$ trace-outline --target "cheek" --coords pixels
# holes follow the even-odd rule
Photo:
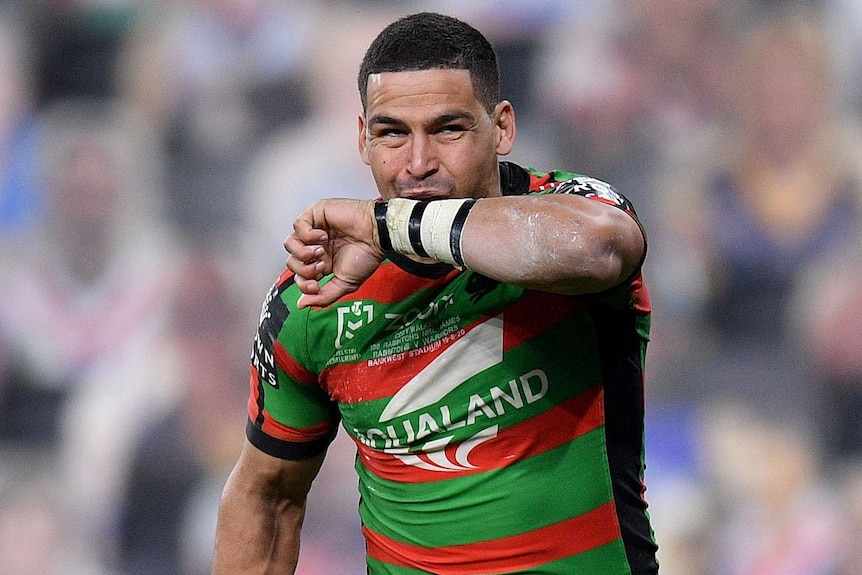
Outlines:
[[[496,155],[493,150],[486,147],[472,146],[468,148],[453,149],[453,153],[449,155],[446,161],[447,165],[451,166],[453,173],[460,173],[464,178],[473,179],[480,178],[486,173],[490,166],[497,167]]]

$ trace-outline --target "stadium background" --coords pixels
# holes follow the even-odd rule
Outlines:
[[[862,146],[858,127],[862,104],[862,4],[853,0],[479,0],[474,2],[355,0],[7,0],[0,2],[0,572],[4,575],[202,575],[208,573],[218,495],[242,437],[248,356],[262,298],[284,263],[281,241],[296,213],[318,195],[374,197],[371,179],[356,151],[356,71],[364,48],[381,27],[401,14],[430,9],[463,17],[488,34],[500,53],[504,95],[516,105],[520,132],[514,162],[578,171],[609,181],[634,202],[651,235],[646,277],[653,295],[654,329],[648,362],[647,483],[664,575],[852,575],[862,564],[862,416],[862,251]],[[310,498],[299,575],[364,574],[351,445],[339,437]]]

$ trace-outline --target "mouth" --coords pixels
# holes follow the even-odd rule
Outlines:
[[[450,194],[446,192],[438,190],[404,190],[399,193],[399,197],[416,200],[425,201],[431,201],[435,200],[446,199],[450,197]]]
[[[424,201],[430,201],[450,198],[455,197],[456,193],[454,181],[447,177],[441,177],[439,174],[435,176],[423,179],[408,179],[395,182],[394,190],[397,196],[403,198]]]

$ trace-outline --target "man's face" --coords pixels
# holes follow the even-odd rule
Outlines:
[[[367,87],[367,107],[364,115],[359,117],[359,148],[363,159],[370,167],[380,193],[384,199],[399,197],[425,200],[447,198],[482,197],[500,195],[497,156],[509,153],[515,136],[514,113],[508,101],[500,102],[490,116],[475,96],[468,70],[431,70],[380,73],[369,76]]]

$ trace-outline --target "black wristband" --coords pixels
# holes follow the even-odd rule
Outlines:
[[[429,202],[420,201],[415,204],[411,213],[408,225],[408,237],[411,245],[416,254],[423,257],[428,257],[428,253],[423,246],[421,236],[421,229],[422,217]]]
[[[384,254],[389,254],[393,253],[393,249],[389,232],[386,221],[386,217],[388,206],[387,201],[382,200],[375,202],[374,213],[377,226],[379,245]]]
[[[476,201],[475,199],[470,199],[463,203],[455,216],[450,233],[450,248],[453,258],[459,267],[464,267],[465,265],[461,251],[461,235],[467,218]]]

